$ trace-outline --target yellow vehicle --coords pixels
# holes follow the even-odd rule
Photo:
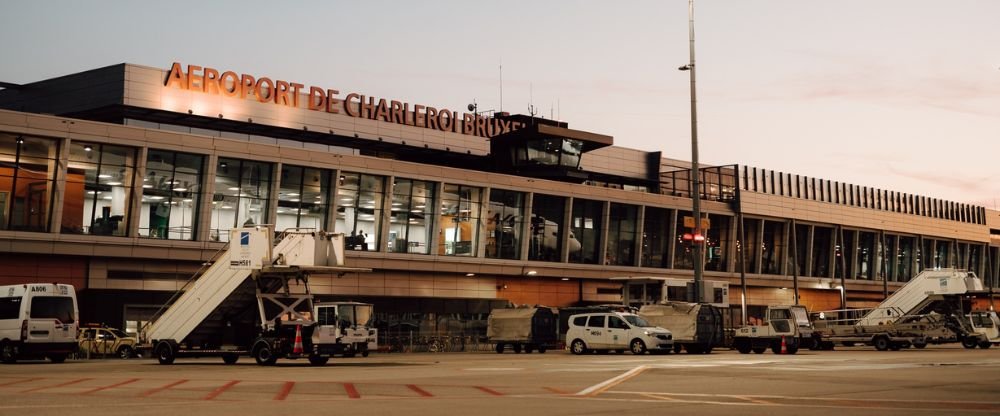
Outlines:
[[[80,330],[78,339],[79,345],[79,353],[85,357],[104,356],[117,356],[118,358],[125,359],[136,357],[136,350],[137,338],[128,335],[124,332],[118,329],[101,327],[85,327]]]

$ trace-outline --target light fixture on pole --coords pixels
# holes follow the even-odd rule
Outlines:
[[[691,169],[691,187],[690,192],[692,200],[692,214],[694,218],[693,236],[703,236],[700,203],[700,170],[698,153],[697,130],[695,55],[694,18],[694,0],[689,0],[688,12],[689,16],[689,63],[678,68],[681,71],[688,71],[690,76],[691,135],[691,150],[692,154]],[[694,270],[693,298],[695,302],[701,302],[704,268],[703,254],[704,238],[699,239],[695,238],[692,242],[692,251]]]

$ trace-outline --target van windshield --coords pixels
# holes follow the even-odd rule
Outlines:
[[[634,326],[641,327],[654,327],[642,318],[636,315],[623,315],[622,317],[628,322]]]
[[[71,323],[75,322],[73,299],[69,297],[38,296],[31,298],[31,304],[30,317],[33,319],[56,319],[63,323]]]

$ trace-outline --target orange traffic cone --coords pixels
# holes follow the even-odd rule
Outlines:
[[[785,336],[782,336],[781,339],[781,343],[780,354],[786,354],[788,353],[787,348]]]
[[[301,333],[301,325],[296,325],[296,331],[293,348],[293,354],[303,354],[303,347]],[[784,352],[784,346],[783,350]],[[784,341],[783,344],[784,345]]]

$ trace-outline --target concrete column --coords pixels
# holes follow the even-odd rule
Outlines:
[[[325,197],[328,204],[328,209],[326,215],[325,221],[327,231],[336,232],[343,232],[343,230],[337,230],[336,225],[336,221],[339,202],[337,193],[340,187],[340,178],[341,170],[338,169],[327,172],[331,175],[329,188]]]
[[[218,157],[215,153],[205,156],[202,170],[200,200],[196,208],[195,241],[213,241],[211,238],[211,219],[214,205],[212,204],[215,191],[215,180],[217,172]],[[222,240],[226,238],[220,235],[218,239]]]
[[[384,181],[382,200],[382,211],[380,215],[379,233],[374,244],[373,250],[381,252],[387,251],[387,244],[389,233],[391,215],[392,197],[394,190],[394,184],[396,176],[385,177]],[[361,191],[361,187],[359,182],[359,196]],[[408,247],[403,252],[408,252]],[[353,227],[349,223],[348,228]],[[409,239],[407,239],[407,244],[409,244]]]
[[[268,198],[266,202],[266,209],[263,220],[264,224],[272,224],[276,225],[277,221],[278,195],[279,197],[281,183],[283,163],[277,162],[272,165],[271,183],[270,185]],[[282,230],[275,228],[275,233],[280,233]],[[237,224],[237,226],[242,226],[242,224]],[[302,196],[300,195],[299,199],[301,200]]]
[[[608,242],[610,219],[610,202],[606,201],[602,201],[602,208],[601,216],[602,220],[602,226],[600,231],[598,244],[600,244],[598,255],[597,264],[603,265],[607,264],[607,249],[609,245]]]
[[[441,251],[443,243],[441,240],[442,220],[442,212],[443,192],[444,182],[434,182],[435,186],[433,198],[434,205],[431,209],[431,217],[425,221],[427,227],[430,234],[430,238],[428,242],[428,254],[434,255],[438,255]]]
[[[128,229],[126,233],[127,236],[135,237],[139,237],[139,225],[141,220],[142,210],[142,204],[143,184],[145,183],[148,153],[148,147],[141,147],[136,153],[134,181],[131,187],[133,194],[130,204],[129,214],[127,219]]]
[[[676,239],[676,233],[678,217],[678,210],[674,209],[670,209],[669,212],[668,229],[666,233],[667,239],[666,253],[667,259],[667,268],[674,268],[674,264]]]
[[[644,253],[643,245],[645,226],[645,219],[646,205],[639,205],[636,220],[636,237],[634,243],[633,251],[635,254],[635,259],[633,263],[634,266],[642,266],[642,257]]]
[[[519,258],[523,261],[528,260],[529,250],[529,245],[532,239],[531,229],[530,225],[533,217],[533,207],[534,193],[527,192],[524,199],[525,203],[522,214],[522,220],[520,226],[520,253]]]
[[[70,151],[71,139],[65,138],[60,145],[57,140],[58,150],[49,163],[49,169],[56,178],[49,192],[50,197],[49,200],[51,204],[49,208],[50,215],[48,219],[48,231],[51,233],[60,234],[61,230],[63,210],[65,198],[66,184],[68,172],[68,163]],[[84,192],[83,197],[86,198],[87,194]]]
[[[562,234],[560,238],[560,245],[561,249],[560,258],[560,263],[567,263],[569,260],[569,246],[568,242],[570,230],[573,221],[572,214],[572,210],[575,198],[573,197],[567,197],[564,207],[564,212],[563,223],[559,225],[562,229]],[[583,249],[581,245],[581,250]]]
[[[486,224],[487,220],[486,215],[490,207],[490,198],[491,188],[486,187],[481,189],[480,202],[480,207],[478,217],[478,225],[475,238],[476,244],[476,248],[474,256],[478,258],[485,258],[486,241],[488,237]],[[495,224],[495,226],[500,226],[500,224]]]

